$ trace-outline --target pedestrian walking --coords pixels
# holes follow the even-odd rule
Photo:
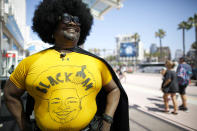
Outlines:
[[[179,110],[188,111],[187,103],[186,90],[186,89],[189,84],[190,78],[192,74],[192,69],[190,65],[185,62],[185,58],[183,57],[182,56],[179,60],[179,64],[176,72],[177,74],[179,89],[179,93],[181,97],[182,103],[179,107]]]
[[[172,70],[175,64],[172,61],[168,60],[167,60],[165,64],[165,65],[167,69],[164,75],[164,77],[161,89],[162,90],[164,94],[163,99],[164,97],[164,103],[165,107],[164,112],[169,112],[169,102],[168,97],[171,96],[171,99],[173,103],[173,107],[174,109],[171,113],[175,115],[177,115],[178,114],[177,109],[177,103],[176,96],[176,92],[178,92],[178,84],[176,75],[175,71]]]
[[[13,66],[12,64],[8,71],[9,75],[10,74],[14,71],[15,66],[14,68],[14,64]]]
[[[126,68],[122,67],[124,66],[119,66],[119,67],[116,72],[118,75],[119,80],[122,82],[126,83]]]

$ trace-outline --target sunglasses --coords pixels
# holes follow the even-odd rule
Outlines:
[[[77,16],[73,16],[66,13],[64,13],[61,18],[61,19],[64,24],[68,24],[72,22],[73,22],[78,26],[80,26],[81,25],[78,17]]]

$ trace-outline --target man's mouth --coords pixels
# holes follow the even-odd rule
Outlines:
[[[80,27],[78,26],[71,25],[67,25],[66,27],[66,25],[61,28],[63,29],[61,29],[64,36],[64,38],[69,39],[67,40],[75,41],[79,39],[80,33]]]
[[[79,28],[75,27],[66,27],[64,28],[63,29],[63,30],[68,32],[71,33],[79,32],[81,30]]]
[[[73,33],[77,31],[76,30],[72,28],[68,29],[67,28],[67,32]]]

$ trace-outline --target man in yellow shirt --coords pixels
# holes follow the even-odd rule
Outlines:
[[[33,20],[33,30],[38,33],[38,34],[43,41],[54,45],[53,47],[42,51],[28,57],[22,60],[11,75],[10,78],[6,84],[5,91],[6,104],[11,113],[14,115],[21,130],[27,130],[27,123],[25,118],[23,106],[20,100],[20,96],[26,91],[32,96],[35,102],[34,107],[35,119],[39,129],[45,131],[55,131],[59,130],[68,131],[77,131],[87,129],[91,130],[91,126],[89,125],[97,115],[101,116],[99,130],[105,131],[114,130],[129,130],[128,113],[128,100],[126,94],[120,84],[110,66],[104,61],[78,47],[84,43],[86,38],[90,31],[93,19],[87,6],[80,0],[44,0],[36,9]],[[125,125],[118,124],[118,120],[112,118],[114,117],[120,120],[125,112],[124,120]],[[124,110],[121,110],[122,105],[124,105]],[[98,99],[99,96],[103,98]]]

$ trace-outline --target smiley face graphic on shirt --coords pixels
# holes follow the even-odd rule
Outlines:
[[[51,97],[49,101],[49,114],[50,112],[51,119],[59,123],[66,123],[71,121],[76,118],[81,109],[81,100],[78,95],[76,89],[75,89],[69,88],[71,89],[58,89],[54,91],[51,95]]]

